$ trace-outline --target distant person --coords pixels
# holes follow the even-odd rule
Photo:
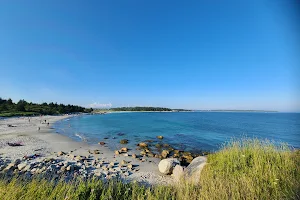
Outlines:
[[[40,131],[40,127],[38,127],[38,131]]]
[[[48,128],[49,126],[49,121],[47,124]]]

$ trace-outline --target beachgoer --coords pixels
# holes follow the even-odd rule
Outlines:
[[[38,127],[38,131],[40,131],[40,127]]]

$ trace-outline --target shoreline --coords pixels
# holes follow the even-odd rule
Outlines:
[[[21,159],[25,156],[30,156],[36,154],[40,156],[29,162],[40,162],[46,158],[59,159],[63,161],[74,162],[74,159],[70,159],[69,155],[86,157],[96,161],[100,160],[104,163],[120,163],[124,160],[129,163],[135,166],[134,170],[130,170],[129,175],[124,177],[126,181],[134,180],[152,185],[159,184],[167,184],[172,182],[172,177],[165,176],[159,173],[157,165],[160,160],[156,158],[144,158],[136,159],[129,156],[137,151],[129,149],[125,154],[115,155],[113,150],[109,149],[106,145],[90,145],[84,142],[78,142],[64,135],[55,132],[52,126],[55,122],[76,116],[77,115],[65,115],[63,116],[54,116],[30,117],[30,122],[28,121],[28,117],[21,117],[7,118],[0,120],[0,157],[13,161],[17,159]],[[87,173],[94,174],[98,174],[107,173],[103,170],[89,165],[90,169]],[[41,124],[40,121],[46,119],[50,123],[50,127],[45,124]],[[9,146],[7,142],[14,143],[19,143],[23,146]],[[64,152],[65,155],[58,156],[58,152]],[[7,127],[9,123],[14,127]],[[90,153],[98,151],[99,154]],[[38,131],[38,126],[41,129]]]

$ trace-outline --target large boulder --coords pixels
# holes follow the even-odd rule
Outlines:
[[[173,170],[173,176],[176,181],[179,181],[184,175],[184,168],[182,166],[178,165],[177,164]]]
[[[192,181],[197,183],[199,181],[201,172],[203,168],[206,164],[207,160],[207,158],[203,156],[199,156],[199,157],[194,158],[190,164],[188,165],[184,171],[184,175],[186,179],[188,179],[192,180]]]
[[[173,168],[177,165],[181,164],[180,163],[177,159],[171,158],[167,158],[169,159],[165,159],[161,160],[158,166],[160,172],[167,175],[172,173],[173,172]]]

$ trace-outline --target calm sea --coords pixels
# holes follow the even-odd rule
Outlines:
[[[163,142],[170,144],[178,148],[191,151],[204,150],[217,150],[225,142],[232,138],[249,137],[253,137],[273,140],[277,142],[285,142],[294,147],[300,148],[300,113],[274,113],[228,112],[181,112],[173,113],[163,112],[159,113],[149,112],[133,112],[129,113],[114,113],[103,115],[83,115],[60,121],[53,125],[57,132],[66,135],[76,140],[83,140],[95,145],[100,141],[105,141],[112,149],[120,147],[119,141],[124,138],[129,140],[128,147],[133,147],[139,142],[145,140],[157,140],[156,136],[161,135],[165,136]],[[105,137],[109,138],[104,140]]]

